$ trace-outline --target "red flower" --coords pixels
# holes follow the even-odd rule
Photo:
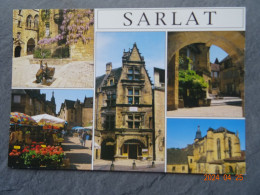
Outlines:
[[[14,156],[14,154],[15,153],[11,152],[10,151],[9,156]]]
[[[32,158],[35,158],[35,155],[32,155]]]
[[[31,143],[36,144],[35,140],[34,142]]]

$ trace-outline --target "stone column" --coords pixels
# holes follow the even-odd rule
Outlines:
[[[178,78],[179,72],[178,67],[179,69],[179,51],[175,53],[175,54],[169,62],[168,65],[167,72],[167,111],[174,110],[178,109],[179,99],[179,83]]]

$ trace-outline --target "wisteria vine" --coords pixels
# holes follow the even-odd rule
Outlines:
[[[90,26],[94,24],[94,21],[93,10],[81,10],[69,9],[71,10],[64,9],[63,12],[63,20],[60,27],[61,33],[52,38],[44,38],[38,41],[39,46],[40,45],[46,45],[58,42],[59,41],[66,39],[66,45],[70,45],[76,43],[81,39],[84,44],[88,42],[87,41],[91,40],[91,37],[87,37],[87,33],[90,27]]]

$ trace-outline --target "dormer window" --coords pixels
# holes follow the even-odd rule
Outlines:
[[[110,81],[110,86],[114,85],[114,82],[112,78]]]
[[[128,80],[140,80],[140,68],[138,67],[131,67],[129,68],[128,69],[128,70],[127,74]]]

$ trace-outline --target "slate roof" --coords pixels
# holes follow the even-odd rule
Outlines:
[[[19,95],[25,95],[26,94],[25,90],[21,89],[13,89],[12,92],[12,94]]]
[[[213,130],[214,133],[225,132],[225,131],[232,134],[236,134],[234,132],[230,131],[227,129],[223,127],[219,127],[218,129]]]
[[[206,163],[206,158],[207,157],[204,156],[200,157],[200,159],[196,162],[199,163]]]
[[[193,152],[192,145],[187,146],[189,147],[183,149],[173,148],[167,149],[167,164],[188,164],[188,156],[193,155]]]
[[[67,108],[67,109],[71,109],[74,108],[75,101],[70,100],[66,100],[65,98],[65,104]]]
[[[113,69],[112,69],[109,75],[104,74],[104,75],[97,77],[96,78],[96,89],[97,89],[104,86],[104,84],[107,78],[111,75],[111,76],[113,75],[117,81],[119,80],[121,75],[122,69],[122,67],[117,68]]]
[[[218,72],[220,71],[220,66],[221,65],[217,64],[213,63],[215,64],[211,64],[211,71]]]
[[[87,97],[89,98],[85,97],[83,106],[85,107],[83,108],[93,108],[93,98],[91,97]]]

